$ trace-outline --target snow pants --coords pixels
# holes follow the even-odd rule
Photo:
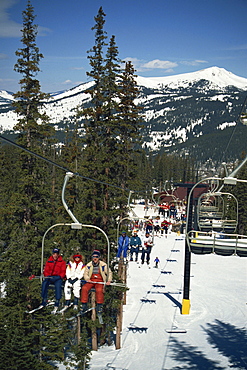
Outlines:
[[[70,300],[71,298],[71,293],[73,289],[73,291],[74,297],[79,298],[80,298],[81,282],[81,280],[77,280],[74,284],[69,283],[69,282],[70,281],[66,280],[64,289],[65,299],[66,300]]]
[[[145,257],[146,254],[146,262],[149,263],[150,259],[151,248],[153,247],[148,246],[147,249],[142,249],[142,253],[141,258],[142,263],[144,263]]]
[[[139,246],[131,246],[130,251],[130,258],[131,262],[133,259],[133,255],[135,252],[136,258],[135,257],[136,262],[138,260]]]
[[[120,246],[118,247],[117,258],[120,258],[123,253],[123,258],[127,258],[127,256],[128,246],[123,246],[125,247]]]
[[[61,277],[59,276],[53,276],[45,278],[42,284],[42,293],[41,291],[42,298],[42,303],[46,304],[48,293],[48,289],[50,284],[54,284],[55,286],[55,295],[56,301],[59,301],[61,299],[62,293],[62,285],[63,281]]]
[[[101,275],[102,274],[93,274],[90,279],[96,283],[93,283],[87,282],[82,286],[81,293],[81,302],[83,303],[87,303],[88,301],[88,295],[89,291],[93,288],[95,288],[96,296],[96,303],[99,304],[103,304],[104,302],[104,284],[99,284],[99,282],[103,283],[103,279]]]

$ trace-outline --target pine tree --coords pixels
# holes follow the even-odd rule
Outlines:
[[[137,105],[135,101],[139,94],[137,84],[135,78],[136,77],[134,68],[131,62],[126,62],[124,71],[123,71],[119,85],[118,123],[119,130],[118,139],[118,152],[119,166],[118,170],[119,172],[118,177],[119,185],[124,189],[133,184],[133,179],[135,179],[136,168],[135,163],[135,154],[140,151],[142,143],[142,138],[140,132],[142,116],[140,112],[142,108]]]
[[[50,367],[44,363],[41,365],[38,355],[41,349],[40,332],[40,322],[25,313],[27,309],[38,305],[40,301],[40,285],[38,281],[31,281],[27,278],[32,274],[39,275],[40,271],[41,249],[42,236],[56,216],[54,212],[56,199],[52,193],[52,188],[54,188],[52,168],[46,163],[23,150],[13,150],[11,156],[5,147],[3,153],[1,170],[4,177],[5,194],[9,193],[5,204],[1,201],[1,220],[6,227],[2,228],[0,239],[4,242],[1,257],[0,281],[4,282],[5,290],[5,296],[1,298],[3,313],[1,320],[6,335],[3,341],[4,348],[7,348],[9,339],[12,348],[18,359],[12,354],[12,359],[16,364],[16,368],[26,368],[43,369]],[[33,24],[34,17],[32,4],[28,1],[26,9],[23,13],[23,21],[22,38],[23,48],[18,50],[16,54],[18,59],[14,69],[24,76],[20,81],[21,90],[15,94],[16,101],[14,105],[19,117],[18,123],[15,127],[18,132],[17,142],[27,149],[48,157],[52,155],[53,151],[51,137],[53,131],[48,122],[48,117],[40,111],[46,94],[41,93],[39,81],[34,78],[39,70],[39,62],[42,56],[35,43],[37,32],[37,26]],[[4,161],[4,155],[8,160]]]
[[[105,16],[101,6],[95,19],[96,23],[92,29],[95,30],[95,45],[90,51],[89,59],[91,67],[91,71],[87,73],[94,80],[94,84],[88,92],[92,96],[91,107],[83,109],[83,114],[85,117],[85,136],[84,140],[85,148],[83,151],[83,173],[86,176],[94,179],[102,183],[92,182],[85,184],[84,191],[84,217],[88,222],[101,228],[108,233],[115,221],[114,215],[115,211],[114,196],[117,192],[104,183],[115,184],[112,162],[114,160],[116,123],[114,118],[116,91],[116,82],[119,69],[117,55],[118,53],[114,37],[111,38],[110,45],[105,60],[104,53],[104,47],[107,46],[106,42],[106,34],[104,30]],[[102,240],[97,240],[95,232],[91,240],[88,235],[88,240],[91,244],[91,248],[102,244]]]
[[[18,122],[14,128],[22,132],[25,132],[25,139],[27,147],[31,147],[31,140],[47,136],[47,129],[49,132],[49,127],[43,125],[42,129],[38,126],[39,122],[46,123],[48,122],[48,116],[44,113],[40,113],[44,103],[44,99],[49,97],[48,95],[40,91],[40,83],[35,77],[40,70],[39,63],[43,57],[35,43],[37,34],[37,25],[33,23],[35,18],[33,5],[32,7],[30,0],[28,0],[26,11],[23,11],[23,20],[22,37],[21,41],[23,44],[23,48],[18,49],[16,52],[16,56],[18,57],[17,62],[14,67],[15,71],[23,75],[22,79],[20,80],[21,90],[14,94],[15,102],[13,103],[15,110],[19,117]]]

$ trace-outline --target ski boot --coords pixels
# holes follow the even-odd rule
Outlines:
[[[75,297],[74,296],[73,308],[74,310],[78,310],[78,306],[79,298]]]
[[[87,303],[82,303],[80,313],[82,316],[88,309]]]
[[[69,307],[71,303],[70,304],[70,300],[66,300],[65,303],[64,307],[58,312],[61,313],[62,313],[66,311]]]
[[[103,309],[103,305],[101,304],[97,304],[96,309],[97,314],[98,318],[100,324],[103,324],[103,319],[102,315]]]

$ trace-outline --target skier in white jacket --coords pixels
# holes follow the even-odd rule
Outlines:
[[[153,246],[153,239],[151,235],[150,235],[147,231],[143,240],[142,254],[141,257],[141,263],[144,264],[145,256],[146,254],[146,261],[148,265],[150,262],[150,256],[151,250]]]
[[[71,292],[73,289],[74,299],[74,309],[77,309],[79,301],[81,288],[81,279],[83,278],[85,265],[84,264],[82,255],[78,254],[74,254],[71,261],[68,264],[66,270],[66,276],[67,280],[66,280],[64,289],[65,297],[65,309],[69,307],[70,305],[71,296]]]

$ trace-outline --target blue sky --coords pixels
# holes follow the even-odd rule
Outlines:
[[[105,29],[109,40],[111,36],[115,35],[120,58],[132,61],[139,75],[146,77],[165,76],[195,71],[213,66],[222,67],[239,76],[247,78],[247,0],[99,0],[31,0],[36,17],[35,22],[39,27],[39,32],[36,43],[44,57],[40,64],[41,71],[37,76],[44,92],[53,92],[70,88],[88,80],[86,72],[90,70],[87,51],[94,45],[94,33],[91,29],[95,23],[94,19],[101,5],[106,15]],[[17,91],[19,87],[18,82],[22,76],[12,70],[16,60],[15,51],[22,46],[20,29],[22,25],[22,11],[26,9],[27,0],[0,0],[0,90]]]

